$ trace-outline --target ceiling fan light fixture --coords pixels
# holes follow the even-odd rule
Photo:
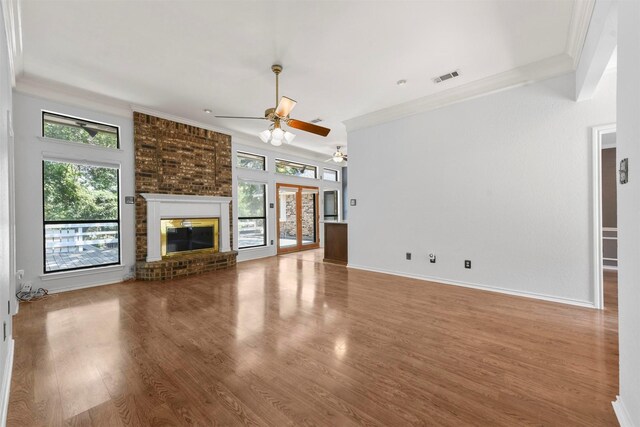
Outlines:
[[[276,146],[281,146],[283,141],[282,139],[272,138],[271,141],[271,145]]]
[[[294,139],[296,135],[290,132],[286,131],[284,133],[284,139],[287,143],[291,143]]]
[[[341,163],[343,161],[343,157],[341,156],[334,156],[333,159],[333,161],[337,163]]]
[[[271,132],[270,128],[259,133],[259,136],[260,138],[264,143],[268,143],[271,138]]]
[[[272,138],[275,139],[282,140],[284,137],[284,131],[279,127],[277,127],[273,129],[271,133],[272,134]]]

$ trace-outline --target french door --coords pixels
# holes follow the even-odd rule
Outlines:
[[[277,184],[277,218],[278,254],[315,248],[319,248],[319,199],[319,191],[317,187],[311,187],[288,184]]]

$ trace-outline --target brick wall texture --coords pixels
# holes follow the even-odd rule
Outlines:
[[[200,256],[185,255],[180,257],[180,262],[159,261],[156,266],[163,274],[153,271],[155,263],[146,263],[147,243],[146,200],[139,194],[147,193],[212,196],[232,196],[232,164],[231,137],[224,134],[152,116],[134,111],[134,120],[136,211],[136,254],[138,279],[162,279],[176,276],[170,267],[179,265],[182,276],[207,271],[206,265],[210,265],[214,269],[223,268],[219,259],[233,259],[230,265],[235,265],[235,253],[225,258],[211,254],[213,262],[209,263]]]

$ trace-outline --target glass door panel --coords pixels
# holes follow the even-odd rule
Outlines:
[[[282,253],[319,247],[318,230],[318,189],[314,187],[307,187],[284,184],[277,184],[278,201],[277,205],[278,239],[278,253]]]
[[[301,202],[302,215],[301,219],[302,231],[301,233],[303,245],[315,244],[317,240],[317,220],[316,222],[317,214],[316,210],[317,204],[317,192],[305,189],[302,189]]]
[[[278,206],[279,248],[286,248],[297,247],[298,243],[298,219],[297,210],[298,212],[297,195],[298,191],[297,188],[279,187],[278,192]]]

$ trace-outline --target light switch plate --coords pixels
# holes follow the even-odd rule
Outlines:
[[[350,199],[350,206],[356,206],[356,199]]]
[[[125,204],[135,204],[135,197],[133,196],[125,196]]]

